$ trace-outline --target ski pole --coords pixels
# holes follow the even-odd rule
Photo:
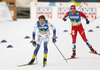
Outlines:
[[[38,64],[37,55],[36,57],[36,61]]]
[[[82,3],[84,4],[80,6],[77,10],[81,8],[85,3]]]
[[[36,61],[38,64],[37,55],[36,57]],[[35,45],[35,49],[37,46],[38,45]]]
[[[62,56],[66,62],[68,62],[65,58],[64,56],[59,49],[55,43],[54,44]]]
[[[91,22],[95,20],[100,17],[99,15],[98,17],[90,21]]]

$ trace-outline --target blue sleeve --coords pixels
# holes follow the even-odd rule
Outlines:
[[[87,19],[87,17],[84,18]]]
[[[53,32],[53,37],[56,37],[56,29],[54,29]]]
[[[33,32],[33,40],[35,40],[35,32]]]

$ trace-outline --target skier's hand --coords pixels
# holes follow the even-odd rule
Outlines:
[[[53,37],[52,42],[55,43],[56,43],[56,37]]]
[[[30,42],[34,45],[32,46],[36,46],[36,42],[37,41],[33,40]]]
[[[86,20],[86,24],[89,24],[90,22],[87,18]]]
[[[66,21],[68,20],[64,17],[63,20]]]

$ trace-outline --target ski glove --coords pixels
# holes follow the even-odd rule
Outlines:
[[[53,37],[52,42],[55,43],[56,43],[56,37]]]
[[[87,18],[86,20],[86,24],[89,24],[90,22]]]
[[[66,21],[68,20],[64,17],[63,20]]]
[[[33,40],[30,42],[34,45],[32,46],[36,46],[36,42],[37,41]]]

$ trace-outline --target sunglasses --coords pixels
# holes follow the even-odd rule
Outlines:
[[[74,12],[76,10],[71,10],[71,12]]]

